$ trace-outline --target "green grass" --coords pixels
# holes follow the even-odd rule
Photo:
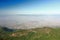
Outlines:
[[[32,29],[24,30],[16,30],[11,32],[3,30],[2,26],[1,28],[0,26],[0,40],[60,40],[60,28],[51,28],[47,27],[41,28]]]

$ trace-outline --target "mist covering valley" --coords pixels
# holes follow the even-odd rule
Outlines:
[[[48,27],[60,27],[60,16],[54,15],[28,15],[30,16],[26,15],[17,15],[13,16],[0,16],[0,25],[3,26],[13,29],[28,29],[35,28]]]

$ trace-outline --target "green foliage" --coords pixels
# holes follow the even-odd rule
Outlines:
[[[8,32],[3,30],[2,26],[1,28],[0,26],[0,40],[60,40],[60,28],[51,28],[47,27],[41,28],[32,29],[24,30],[17,30],[12,32],[8,31]]]

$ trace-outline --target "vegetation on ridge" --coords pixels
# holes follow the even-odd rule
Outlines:
[[[12,29],[8,29],[8,28],[2,28],[2,27],[0,27],[0,40],[60,40],[60,28],[49,28],[49,27],[44,27],[44,28],[28,29],[28,30],[12,30]],[[5,29],[8,29],[7,31]],[[9,30],[9,31],[8,31]]]

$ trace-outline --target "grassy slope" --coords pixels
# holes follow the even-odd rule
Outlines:
[[[42,28],[39,28],[27,30],[19,30],[11,32],[4,31],[1,27],[0,30],[0,40],[60,40],[60,28],[51,28],[46,27]]]

